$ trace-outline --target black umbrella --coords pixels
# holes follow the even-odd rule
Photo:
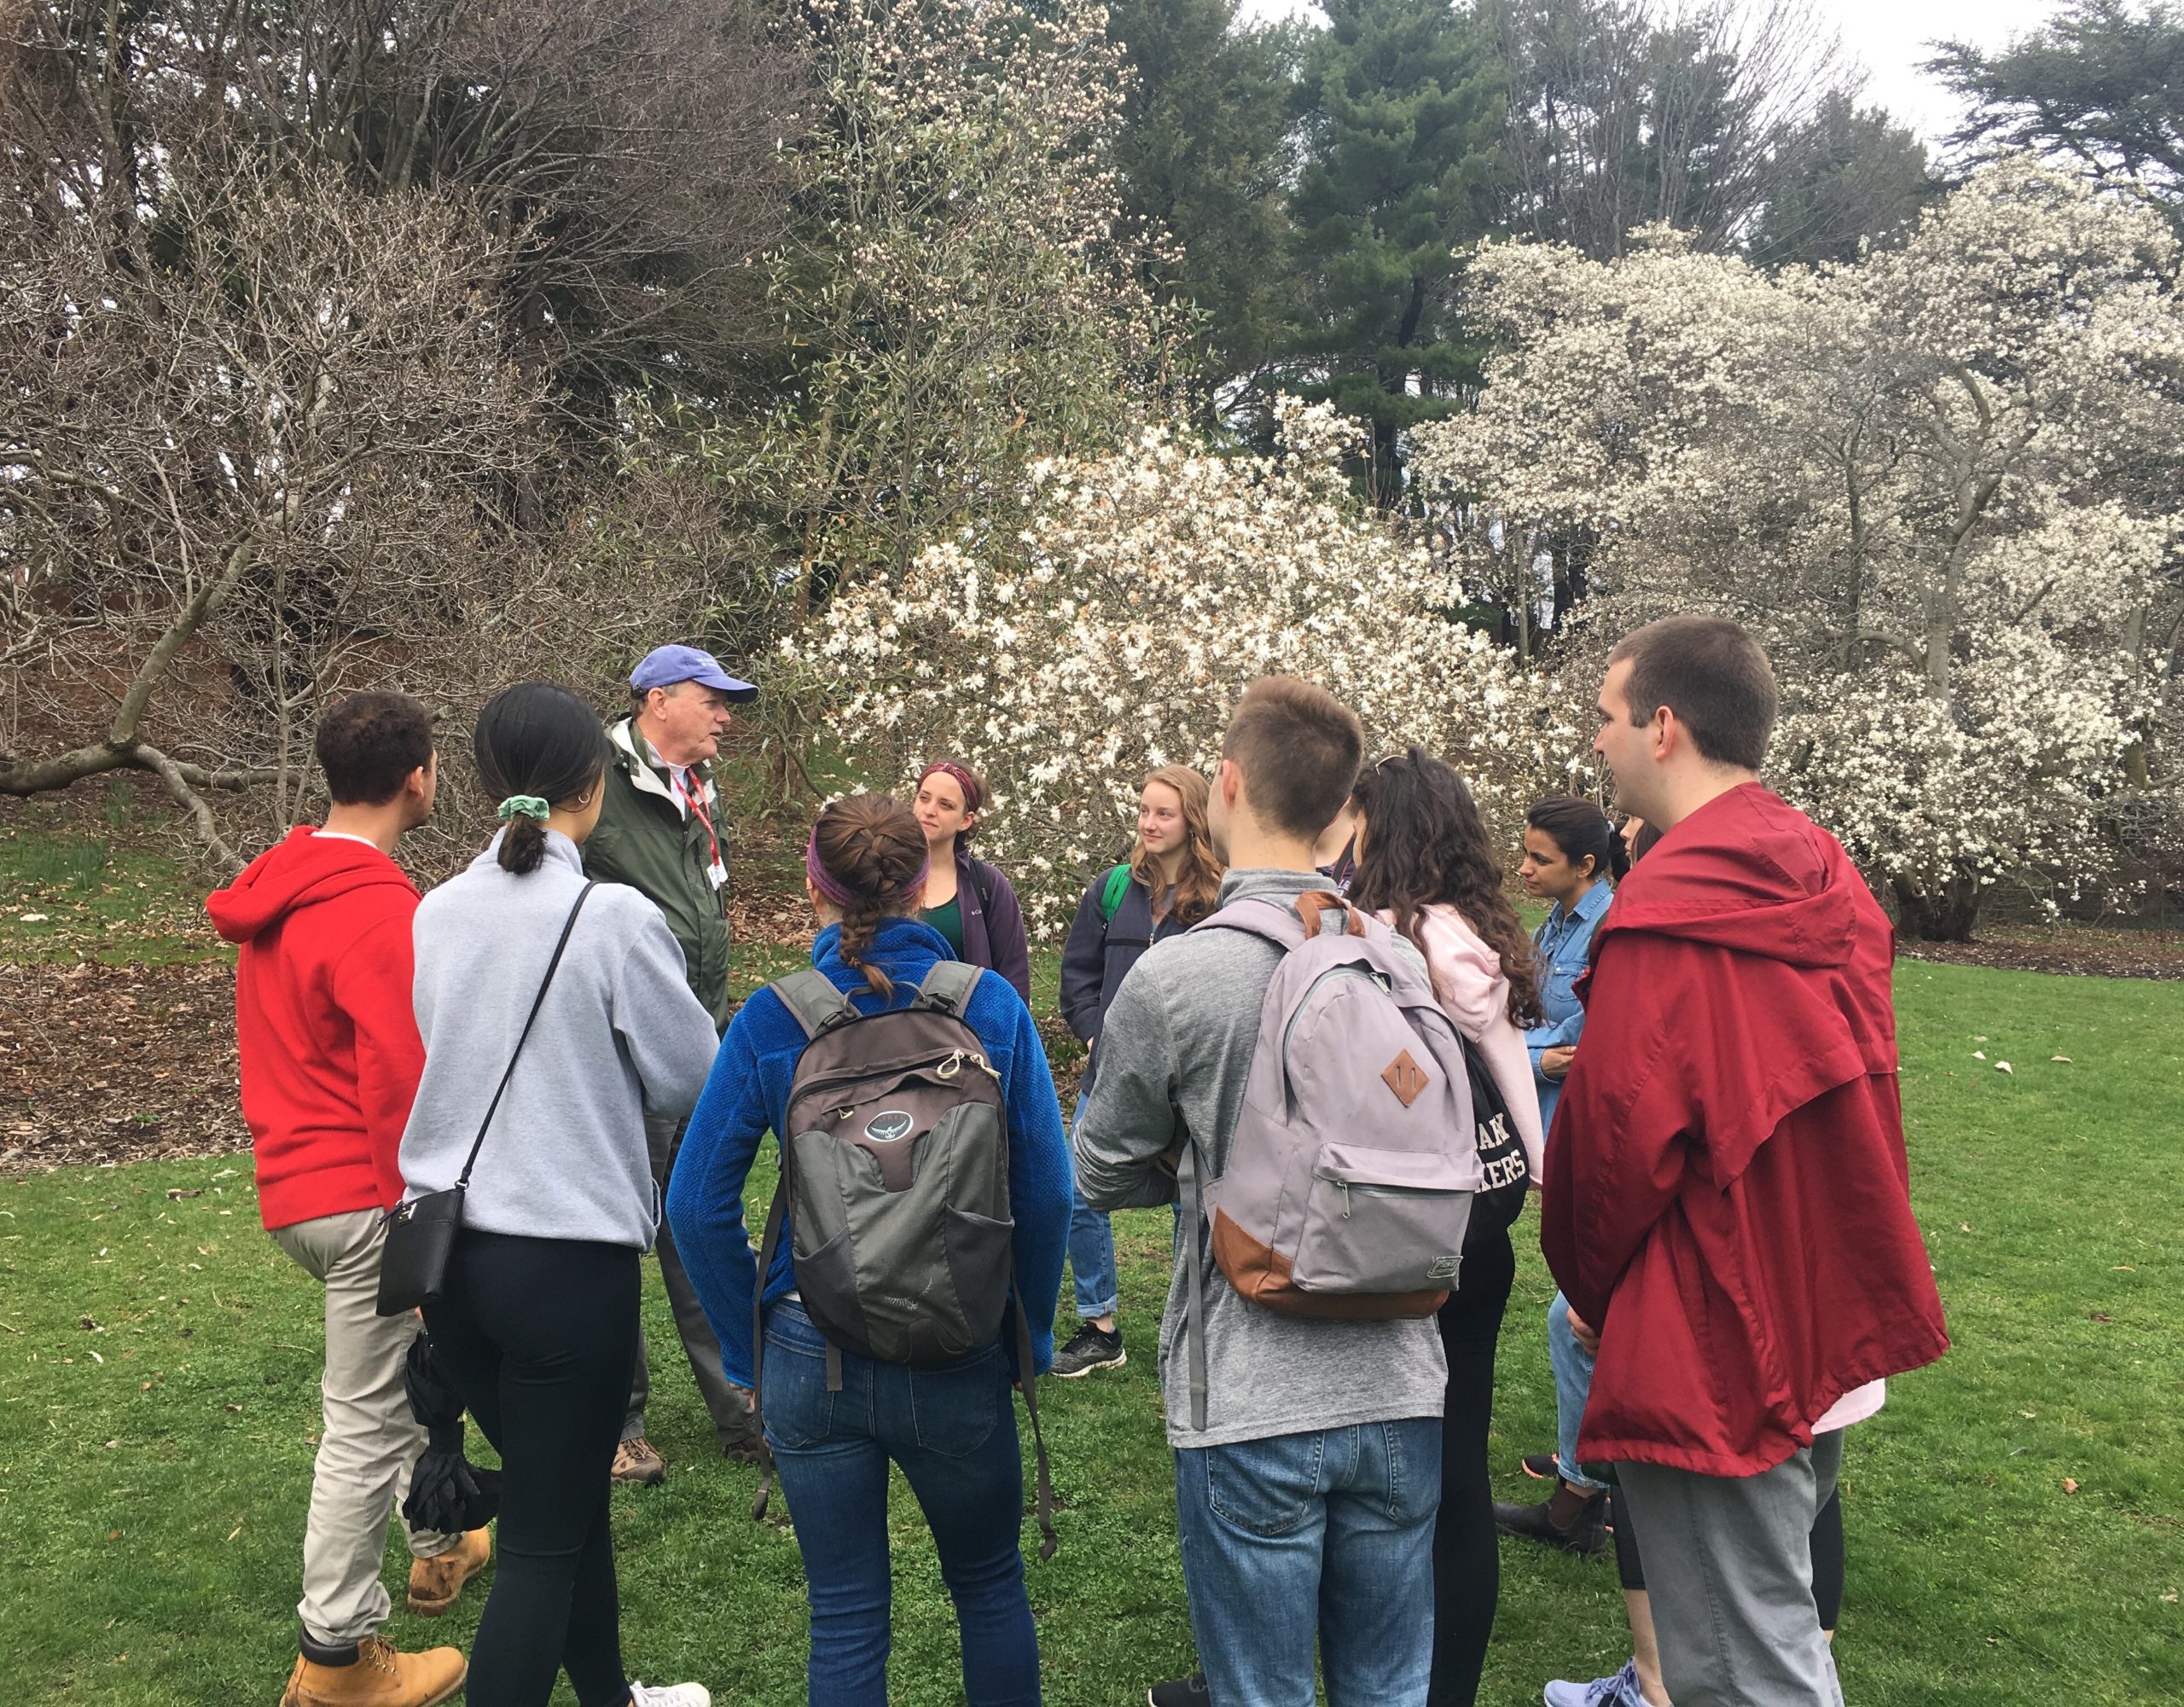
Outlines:
[[[421,1332],[411,1344],[405,1364],[404,1383],[413,1415],[428,1431],[428,1444],[415,1467],[402,1512],[412,1529],[452,1535],[483,1527],[498,1513],[502,1478],[500,1471],[474,1467],[464,1456],[464,1401],[439,1357],[429,1335]]]

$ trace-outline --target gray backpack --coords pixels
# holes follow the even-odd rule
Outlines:
[[[1287,907],[1260,897],[1235,901],[1192,928],[1247,931],[1286,950],[1267,991],[1242,1104],[1221,1177],[1199,1183],[1191,1144],[1179,1159],[1190,1293],[1188,1356],[1194,1428],[1206,1426],[1200,1216],[1208,1217],[1214,1260],[1241,1298],[1287,1315],[1344,1320],[1418,1318],[1434,1315],[1456,1286],[1474,1198],[1488,1183],[1480,1160],[1465,1043],[1421,973],[1399,954],[1390,927],[1330,893],[1313,892]]]
[[[948,961],[934,967],[909,1005],[863,1016],[822,972],[807,968],[769,986],[808,1035],[790,1085],[779,1179],[762,1240],[753,1327],[753,1406],[762,1403],[764,1283],[787,1219],[799,1300],[828,1344],[828,1389],[841,1388],[840,1350],[916,1368],[944,1366],[994,1343],[1014,1288],[1007,1116],[998,1075],[987,1063],[981,1042],[962,1017],[982,968]],[[1043,1558],[1054,1550],[1048,1466],[1037,1416],[1029,1317],[1020,1301],[1014,1313],[1019,1376],[1035,1437]],[[764,1473],[753,1516],[764,1517],[773,1469],[759,1431]]]

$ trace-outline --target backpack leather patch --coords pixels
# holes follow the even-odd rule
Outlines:
[[[1380,1075],[1405,1108],[1410,1107],[1429,1087],[1432,1081],[1406,1048]]]

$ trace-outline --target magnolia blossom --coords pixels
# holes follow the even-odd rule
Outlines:
[[[1351,427],[1331,409],[1282,402],[1283,447],[1274,457],[1221,456],[1172,427],[1147,427],[1128,449],[1105,456],[1036,462],[1030,524],[1004,547],[940,543],[922,553],[897,585],[850,589],[784,647],[786,659],[815,676],[834,730],[878,775],[905,775],[916,755],[948,749],[981,768],[996,793],[979,845],[1010,872],[1034,934],[1049,940],[1064,929],[1090,875],[1128,849],[1141,777],[1162,764],[1212,769],[1236,694],[1254,676],[1284,671],[1315,679],[1356,710],[1375,751],[1417,741],[1467,766],[1482,787],[1537,767],[1569,732],[1541,717],[1505,652],[1452,619],[1463,590],[1423,543],[1351,499],[1337,467]]]
[[[1675,609],[1715,609],[1745,621],[1769,645],[1784,694],[1769,780],[1837,830],[1871,875],[1893,887],[1914,928],[1960,935],[1989,890],[2019,876],[2082,883],[2112,865],[2123,797],[2163,787],[2172,740],[2179,527],[2175,496],[2184,329],[2176,238],[2158,215],[2020,160],[1984,171],[1931,211],[1904,247],[1850,264],[1769,275],[1656,229],[1623,258],[1603,264],[1551,245],[1493,247],[1474,268],[1475,311],[1502,343],[1474,414],[1422,429],[1414,466],[1426,491],[1462,518],[1455,561],[1492,571],[1542,535],[1583,540],[1594,599],[1571,650],[1581,659],[1633,623]]]

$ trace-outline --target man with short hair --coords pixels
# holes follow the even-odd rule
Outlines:
[[[414,1313],[384,1320],[375,1313],[385,1215],[404,1193],[397,1156],[423,1061],[412,1005],[412,921],[419,894],[391,856],[400,837],[430,816],[437,777],[430,717],[415,700],[396,694],[357,694],[334,705],[322,717],[315,746],[332,803],[322,827],[298,827],[206,903],[219,933],[237,945],[237,1016],[242,1108],[252,1138],[262,1221],[283,1251],[324,1287],[323,1429],[316,1460],[305,1545],[299,1650],[282,1707],[428,1707],[461,1687],[467,1665],[454,1647],[402,1655],[378,1633],[392,1608],[381,1576],[388,1518],[427,1441],[408,1406],[403,1367],[419,1326]],[[486,1530],[461,1536],[410,1531],[410,1609],[427,1617],[444,1612],[491,1553]]]
[[[636,887],[660,908],[683,953],[689,986],[723,1030],[729,1018],[727,841],[711,766],[732,717],[731,705],[756,699],[756,687],[728,675],[712,654],[694,647],[669,644],[648,653],[630,677],[631,714],[609,728],[611,751],[600,822],[582,850],[587,875]],[[757,1443],[750,1395],[728,1381],[719,1347],[679,1260],[671,1229],[663,1219],[655,1246],[680,1338],[724,1453],[732,1459],[754,1460]],[[648,1353],[641,1342],[628,1415],[613,1470],[616,1480],[648,1486],[663,1480],[666,1466],[645,1437],[649,1391]],[[682,1122],[647,1122],[653,1176],[664,1193],[680,1147]]]
[[[1584,1464],[1615,1464],[1643,1553],[1667,1694],[1681,1707],[1839,1707],[1842,1698],[1812,1594],[1809,1530],[1833,1488],[1842,1437],[1829,1411],[1867,1383],[1931,1362],[1947,1349],[1940,1301],[1908,1197],[1892,1000],[1891,927],[1837,839],[1763,787],[1758,775],[1777,711],[1774,674],[1762,649],[1734,622],[1685,615],[1641,627],[1614,649],[1599,699],[1598,752],[1613,772],[1618,805],[1664,832],[1596,928],[1585,1035],[1566,1078],[1547,1150],[1542,1245],[1569,1303],[1571,1331],[1598,1356],[1578,1443]]]
[[[1189,1240],[1181,1239],[1159,1341],[1161,1373],[1194,1634],[1212,1702],[1263,1707],[1310,1707],[1315,1698],[1315,1637],[1330,1707],[1420,1707],[1432,1662],[1432,1536],[1439,1500],[1446,1362],[1435,1320],[1308,1320],[1275,1313],[1240,1296],[1208,1252],[1201,1264],[1205,1425],[1194,1427],[1188,1351]],[[1107,1211],[1172,1201],[1179,1148],[1187,1144],[1199,1179],[1217,1181],[1226,1171],[1269,987],[1283,957],[1276,944],[1237,930],[1200,928],[1154,945],[1120,984],[1101,1036],[1101,1068],[1075,1138],[1081,1191],[1088,1205]],[[1220,904],[1258,896],[1285,907],[1329,884],[1315,868],[1315,841],[1347,799],[1362,755],[1356,717],[1325,690],[1292,676],[1253,682],[1235,706],[1209,804],[1209,829],[1227,870]],[[1424,973],[1424,961],[1399,938],[1397,949]]]

